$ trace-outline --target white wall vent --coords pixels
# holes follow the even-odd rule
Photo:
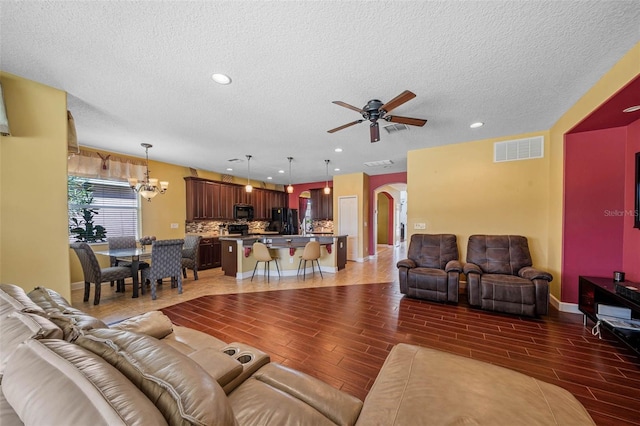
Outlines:
[[[494,162],[500,162],[522,160],[540,158],[544,158],[544,137],[542,136],[499,142],[494,143]]]
[[[394,164],[392,160],[378,160],[380,161],[374,161],[362,163],[366,166],[369,167],[385,166]]]

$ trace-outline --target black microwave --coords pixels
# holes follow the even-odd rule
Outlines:
[[[250,221],[254,219],[254,209],[252,205],[244,204],[234,204],[234,220],[246,220]]]

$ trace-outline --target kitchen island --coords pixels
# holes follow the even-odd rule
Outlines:
[[[243,279],[251,277],[256,265],[256,261],[252,251],[253,242],[261,242],[267,245],[273,257],[277,259],[280,272],[282,276],[295,276],[298,271],[299,261],[305,246],[310,241],[319,241],[321,248],[321,255],[318,260],[323,273],[335,273],[346,267],[346,248],[347,240],[346,235],[311,235],[306,236],[296,235],[271,235],[236,237],[219,237],[222,244],[222,268],[225,275]],[[265,275],[264,269],[261,264],[256,271],[256,275]],[[306,274],[311,273],[313,267],[307,262]],[[275,265],[271,265],[272,276],[277,276]]]

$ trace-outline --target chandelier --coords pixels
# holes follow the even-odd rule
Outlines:
[[[169,184],[167,181],[162,181],[158,182],[158,179],[150,178],[148,163],[149,162],[148,155],[148,149],[152,147],[152,145],[147,143],[142,143],[141,146],[145,148],[146,160],[146,170],[144,179],[141,183],[135,178],[129,178],[128,181],[131,188],[135,191],[139,193],[141,197],[149,201],[158,194],[163,194],[167,191]]]
[[[291,194],[294,190],[294,187],[292,186],[291,179],[291,161],[294,159],[291,157],[287,157],[287,158],[289,162],[289,184],[286,189],[287,193]]]

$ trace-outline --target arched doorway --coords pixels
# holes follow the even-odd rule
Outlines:
[[[407,198],[406,183],[392,183],[386,184],[374,189],[373,210],[373,231],[374,244],[370,245],[374,252],[369,255],[375,257],[377,250],[377,244],[384,244],[390,246],[398,247],[404,240],[406,233],[405,227],[407,222]]]

